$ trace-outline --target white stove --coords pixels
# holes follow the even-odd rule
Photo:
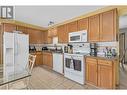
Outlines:
[[[72,54],[66,53],[64,53],[64,76],[81,84],[84,84],[85,82],[85,64],[84,57],[90,53],[85,53],[81,52],[83,53],[79,52],[76,52]]]

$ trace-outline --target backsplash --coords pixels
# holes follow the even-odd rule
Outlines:
[[[89,53],[90,51],[90,43],[71,43],[71,44],[73,47],[73,52],[77,52],[75,51],[80,52]]]
[[[98,47],[98,53],[96,53],[100,56],[104,56],[104,52],[106,49],[106,47],[111,49],[112,51],[114,49],[118,55],[118,47],[117,49],[118,42],[99,42],[97,43]]]
[[[97,42],[98,50],[98,54],[102,54],[105,48],[107,47],[113,49],[115,49],[118,55],[118,49],[117,51],[118,43],[119,42]],[[77,51],[78,52],[90,53],[90,43],[68,43],[71,44],[73,47],[73,52]],[[54,49],[55,47],[55,45],[53,44],[30,44],[30,46],[35,46],[37,51],[41,51],[42,49],[42,47],[46,46],[50,49]],[[57,48],[61,48],[61,46],[64,52],[64,46],[67,46],[67,44],[57,44]]]

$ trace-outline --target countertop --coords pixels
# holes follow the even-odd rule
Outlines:
[[[56,51],[46,50],[42,50],[44,51],[33,51],[28,53],[33,54],[42,54],[43,52],[48,53],[53,53],[64,54],[62,52]]]
[[[118,60],[120,58],[118,56],[109,58],[107,57],[96,56],[92,56],[88,54],[89,55],[84,56],[87,57],[89,57],[97,59],[107,60],[112,61],[114,60]],[[40,54],[44,53],[42,52],[46,53],[50,53],[54,54],[52,53],[64,54],[64,53],[59,52],[55,51],[45,50],[41,51],[38,51],[30,52],[30,54],[37,54],[35,55]]]
[[[118,56],[109,58],[107,57],[95,56],[88,55],[85,57],[91,57],[92,58],[105,60],[113,61],[114,60],[118,60],[120,58]]]

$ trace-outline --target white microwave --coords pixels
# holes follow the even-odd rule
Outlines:
[[[80,31],[69,33],[69,42],[87,42],[87,30],[84,30]]]

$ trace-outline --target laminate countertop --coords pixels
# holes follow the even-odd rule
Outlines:
[[[115,61],[119,60],[119,57],[118,56],[109,58],[110,57],[106,57],[96,56],[87,55],[86,57],[91,57],[92,58],[104,60]]]
[[[30,54],[42,54],[43,52],[46,53],[55,53],[64,54],[62,52],[52,51],[48,50],[44,50],[42,51],[38,51],[30,52]]]

